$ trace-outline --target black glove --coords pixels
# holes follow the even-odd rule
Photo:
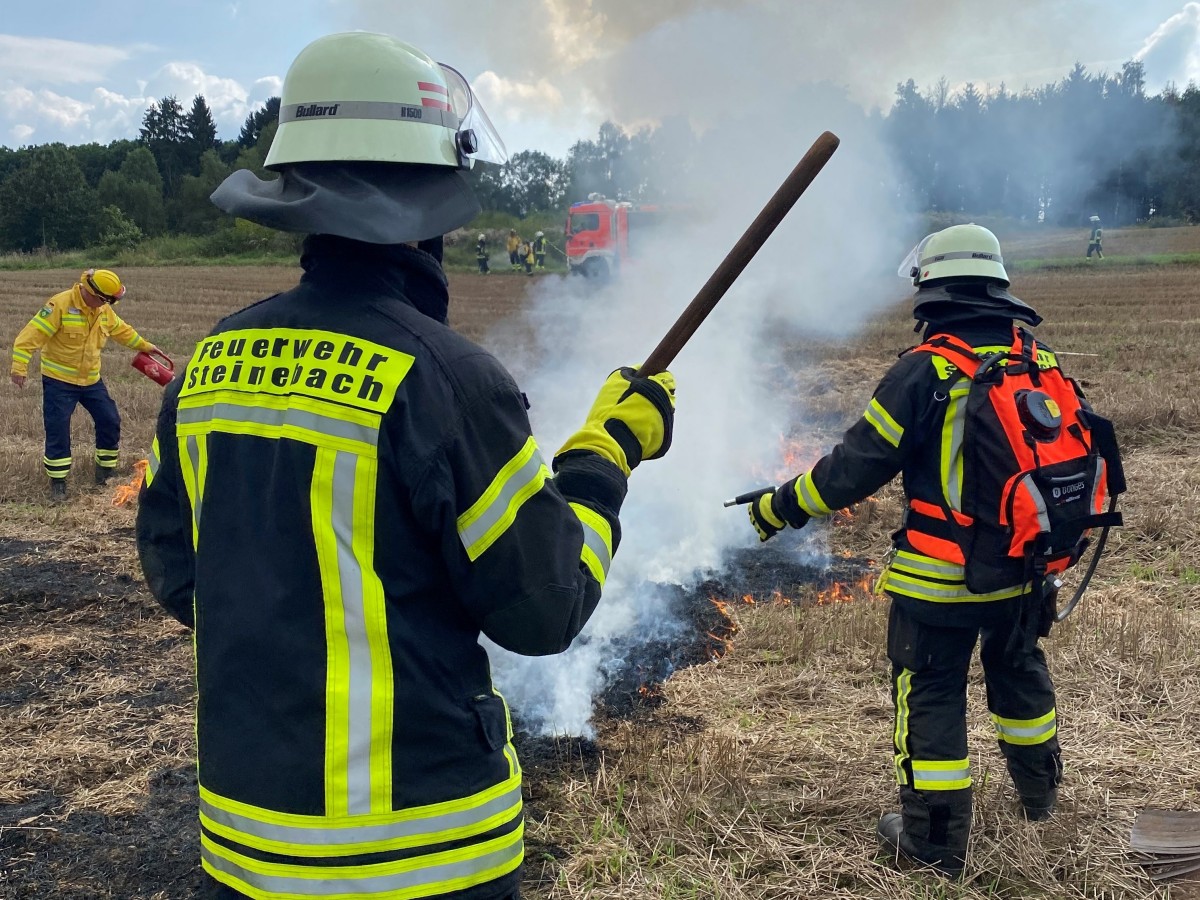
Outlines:
[[[793,479],[780,487],[759,496],[748,507],[749,518],[758,535],[761,542],[765,542],[788,526],[798,529],[804,527],[811,517],[799,505],[796,499],[795,483],[797,479]]]

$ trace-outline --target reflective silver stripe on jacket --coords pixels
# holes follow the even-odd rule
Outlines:
[[[177,421],[181,424],[204,424],[216,419],[247,424],[274,427],[289,426],[321,434],[374,446],[378,443],[378,428],[352,422],[296,408],[274,408],[263,406],[248,406],[218,402],[211,405],[178,409]]]
[[[478,806],[464,810],[418,817],[382,824],[335,828],[317,826],[311,827],[267,823],[217,808],[204,799],[200,799],[200,811],[206,818],[237,832],[267,841],[298,845],[331,847],[405,840],[435,836],[439,833],[481,826],[493,817],[502,815],[521,803],[521,789],[518,784],[510,790]]]

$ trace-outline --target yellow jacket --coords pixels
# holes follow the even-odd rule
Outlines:
[[[509,235],[506,240],[507,251],[510,253],[516,252],[521,242],[519,236],[515,235]]]
[[[78,283],[70,289],[53,296],[19,333],[13,345],[11,373],[25,376],[34,351],[41,351],[41,374],[71,384],[85,386],[100,380],[100,352],[110,337],[132,350],[143,350],[154,346],[119,317],[109,304],[94,309],[84,304]]]

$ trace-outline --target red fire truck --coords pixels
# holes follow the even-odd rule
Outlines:
[[[642,252],[645,237],[661,222],[664,210],[659,205],[637,204],[609,199],[599,194],[590,194],[587,201],[572,204],[569,211],[566,229],[566,253],[569,270],[573,273],[601,279],[617,274]]]

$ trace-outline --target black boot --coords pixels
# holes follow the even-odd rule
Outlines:
[[[1051,817],[1057,806],[1057,791],[1053,789],[1048,793],[1035,796],[1021,796],[1022,813],[1028,821],[1043,821]]]
[[[67,488],[65,479],[50,479],[50,500],[57,502],[65,502],[67,499]]]
[[[95,483],[98,485],[105,485],[108,481],[115,473],[115,468],[105,467],[97,465],[95,468]]]
[[[920,852],[909,837],[904,832],[903,814],[893,812],[884,814],[877,824],[876,832],[882,849],[893,856],[897,862],[916,867],[927,867],[948,878],[956,879],[961,876],[965,864],[964,855],[947,850],[934,854]]]

